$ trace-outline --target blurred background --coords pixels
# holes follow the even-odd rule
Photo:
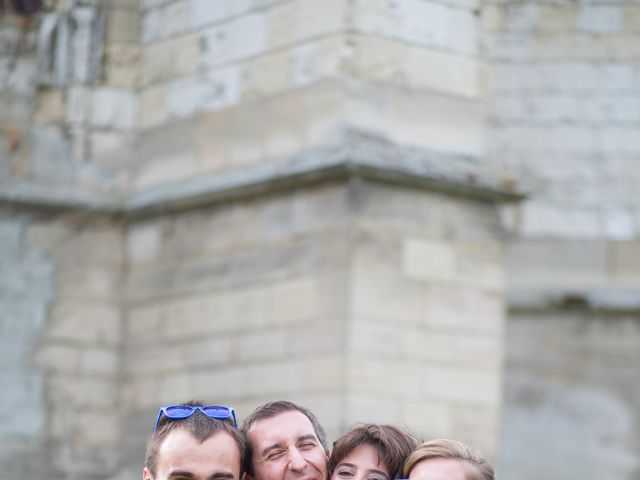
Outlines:
[[[236,406],[241,418],[264,401],[287,398],[312,408],[333,439],[356,421],[390,422],[409,427],[422,438],[451,437],[477,444],[497,467],[501,478],[525,480],[640,480],[640,3],[632,0],[4,0],[0,2],[0,458],[3,480],[140,478],[145,444],[160,405],[194,398]]]

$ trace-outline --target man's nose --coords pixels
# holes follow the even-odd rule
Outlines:
[[[306,461],[302,454],[297,448],[294,447],[289,450],[289,467],[291,471],[300,472],[304,470],[306,466]]]

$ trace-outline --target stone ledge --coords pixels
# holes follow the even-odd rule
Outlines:
[[[522,200],[524,194],[481,173],[480,159],[464,155],[443,153],[408,147],[400,147],[384,140],[359,133],[350,133],[345,141],[339,145],[304,152],[283,160],[206,174],[200,177],[152,187],[124,198],[24,184],[0,185],[0,205],[51,210],[75,210],[127,216],[140,216],[197,207],[321,182],[353,177],[474,198],[478,200],[501,203]]]
[[[634,289],[593,288],[585,289],[541,289],[524,289],[510,290],[507,294],[507,309],[512,312],[573,310],[588,311],[596,311],[614,313],[627,313],[640,314],[640,290]]]

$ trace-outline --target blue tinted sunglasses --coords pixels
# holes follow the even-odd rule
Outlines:
[[[192,416],[194,412],[199,411],[210,418],[221,420],[233,419],[234,426],[237,428],[237,422],[235,412],[235,410],[231,407],[219,405],[199,406],[181,405],[171,405],[169,406],[161,407],[153,430],[155,432],[159,424],[163,414],[170,419],[183,419]]]

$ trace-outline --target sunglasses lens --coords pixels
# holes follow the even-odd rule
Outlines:
[[[222,406],[207,406],[202,408],[205,414],[213,418],[223,419],[231,416],[229,408]]]
[[[190,416],[194,412],[194,408],[190,406],[184,405],[178,405],[165,408],[165,413],[167,417],[175,419],[185,418]]]

